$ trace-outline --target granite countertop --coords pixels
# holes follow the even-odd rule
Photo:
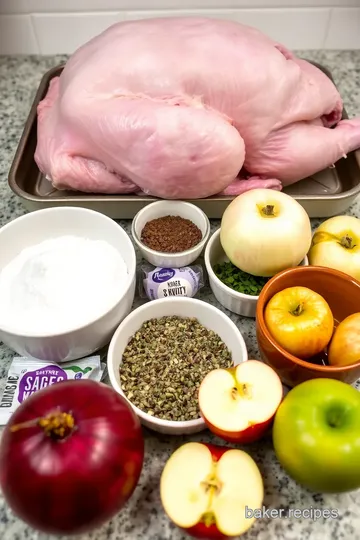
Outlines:
[[[280,539],[293,540],[335,540],[360,539],[360,491],[339,495],[324,495],[311,493],[297,484],[285,474],[275,457],[270,438],[246,448],[256,461],[263,475],[265,487],[265,506],[269,508],[302,509],[337,509],[339,519],[276,519],[264,518],[258,521],[243,538],[261,540]],[[63,61],[64,57],[30,57],[0,57],[0,226],[25,213],[21,203],[8,188],[7,177],[13,156],[36,89],[44,72]],[[172,525],[164,514],[159,497],[159,478],[164,464],[171,452],[188,438],[160,436],[144,431],[146,442],[146,457],[140,482],[128,504],[111,522],[93,534],[82,536],[79,540],[91,539],[96,540],[184,540],[188,538]],[[360,51],[306,51],[299,54],[322,64],[331,71],[343,97],[345,106],[350,117],[360,116]],[[0,499],[0,539],[5,540],[50,540],[54,537],[37,533],[16,519],[1,497]],[[254,320],[242,318],[228,312],[216,302],[209,289],[204,288],[199,297],[224,310],[238,326],[244,335],[250,358],[259,358],[256,341]],[[0,393],[14,353],[0,343]],[[191,440],[206,441],[222,444],[219,440],[205,432],[191,437]],[[360,217],[360,201],[352,206],[347,213]],[[129,232],[130,222],[120,221],[121,225]],[[219,222],[213,221],[212,228],[219,227]],[[136,299],[135,305],[139,305],[140,299]],[[313,220],[313,226],[317,225],[318,221]]]

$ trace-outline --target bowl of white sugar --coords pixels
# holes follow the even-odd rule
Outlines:
[[[134,298],[136,281],[136,257],[133,244],[124,229],[114,221],[101,213],[87,209],[72,207],[60,207],[40,210],[25,215],[12,221],[0,229],[0,340],[19,354],[26,357],[57,362],[73,360],[89,355],[108,344],[117,326],[130,312]]]

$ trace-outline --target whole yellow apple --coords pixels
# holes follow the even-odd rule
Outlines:
[[[308,254],[309,264],[315,266],[320,266],[332,268],[346,273],[356,279],[360,281],[360,219],[352,216],[336,216],[325,221],[316,229],[313,236],[310,250]]]
[[[310,359],[324,350],[330,341],[334,328],[334,320],[332,312],[326,300],[316,292],[306,287],[294,286],[283,290],[275,294],[269,301],[265,309],[264,317],[268,330],[280,346],[288,352],[301,359]]]
[[[354,364],[360,361],[360,313],[356,313],[347,317],[339,324],[334,333],[328,349],[328,360],[330,365],[337,366],[344,366]]]

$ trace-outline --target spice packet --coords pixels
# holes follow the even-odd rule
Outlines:
[[[99,382],[105,375],[106,364],[101,363],[100,356],[92,356],[83,359],[66,362],[59,364],[45,361],[29,359],[25,357],[15,357],[9,369],[3,393],[0,400],[0,425],[5,425],[8,421],[15,410],[32,394],[46,387],[61,381],[66,380],[91,379]]]
[[[140,294],[142,298],[148,297],[151,300],[162,298],[168,298],[181,296],[194,297],[197,293],[204,285],[203,269],[200,265],[189,266],[180,268],[169,268],[155,267],[151,265],[143,265],[141,268],[141,277],[139,281],[140,285]]]

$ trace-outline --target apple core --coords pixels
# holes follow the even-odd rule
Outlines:
[[[247,519],[245,512],[246,506],[253,508],[261,507],[264,494],[263,481],[259,470],[256,464],[248,454],[241,450],[229,448],[223,448],[219,455],[219,448],[196,442],[185,444],[173,453],[167,462],[163,471],[160,484],[160,493],[165,512],[174,523],[181,528],[187,529],[208,531],[208,538],[210,529],[225,536],[231,537],[241,535],[250,528],[256,518]]]
[[[199,405],[201,413],[210,430],[225,440],[232,442],[252,442],[260,438],[268,427],[282,399],[283,391],[280,379],[274,370],[269,366],[260,361],[254,360],[249,360],[232,368],[226,369],[215,369],[204,378],[199,390]]]

